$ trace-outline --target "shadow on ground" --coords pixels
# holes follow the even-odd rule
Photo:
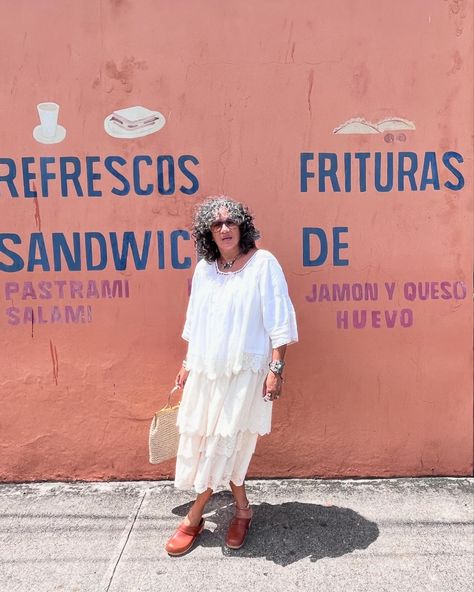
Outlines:
[[[206,507],[206,524],[213,523],[217,526],[213,533],[206,527],[194,546],[221,547],[223,554],[228,556],[237,555],[241,557],[265,558],[281,566],[286,566],[307,557],[314,562],[326,557],[338,557],[358,549],[365,549],[378,538],[379,530],[377,524],[366,519],[354,511],[346,508],[297,502],[287,502],[280,504],[251,504],[254,512],[251,528],[244,546],[238,550],[228,549],[223,543],[228,524],[233,514],[233,498],[230,492],[218,492],[213,494]],[[173,514],[185,517],[193,502],[189,502],[173,509]]]

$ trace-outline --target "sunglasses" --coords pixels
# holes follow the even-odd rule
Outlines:
[[[227,220],[222,220],[213,222],[210,227],[212,232],[220,232],[224,224],[229,228],[233,228],[238,225],[234,220],[230,219],[225,219]]]

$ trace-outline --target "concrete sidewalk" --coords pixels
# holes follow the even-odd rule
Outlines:
[[[192,494],[175,490],[171,482],[58,483],[0,484],[0,590],[7,592],[99,592],[220,591],[244,589],[263,591],[383,592],[388,591],[472,592],[474,579],[473,478],[424,478],[419,479],[362,480],[272,480],[247,482],[249,498],[254,509],[254,520],[245,546],[236,552],[225,549],[222,545],[227,523],[231,516],[232,494],[223,491],[213,495],[208,507],[206,527],[193,549],[182,557],[169,557],[162,547],[188,509]]]

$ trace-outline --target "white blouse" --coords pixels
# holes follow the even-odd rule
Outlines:
[[[202,258],[195,268],[182,338],[189,342],[186,363],[187,369],[205,373],[210,379],[250,369],[256,372],[268,369],[272,348],[298,341],[295,311],[288,293],[288,287],[281,267],[276,258],[267,250],[259,249],[246,261],[243,267],[236,271],[223,272],[218,269],[216,262],[208,263]]]

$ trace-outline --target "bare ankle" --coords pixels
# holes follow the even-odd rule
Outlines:
[[[200,522],[202,517],[202,513],[190,510],[186,516],[185,515],[184,522],[185,524],[191,526],[197,526]]]
[[[239,501],[235,500],[234,503],[236,508],[241,509],[246,509],[250,508],[250,504],[248,500],[244,501]]]

